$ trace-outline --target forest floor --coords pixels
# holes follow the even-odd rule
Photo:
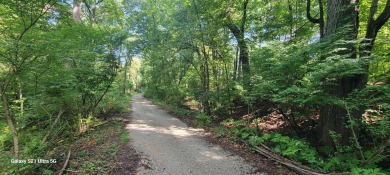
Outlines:
[[[130,142],[135,149],[140,155],[140,160],[136,174],[295,174],[290,171],[266,159],[259,156],[254,156],[253,152],[237,144],[234,144],[228,140],[216,137],[210,132],[206,132],[202,129],[189,127],[181,121],[144,98],[140,95],[133,95],[131,122],[126,127],[130,132]]]
[[[53,169],[60,170],[64,161],[65,163],[64,157],[69,150],[71,150],[71,154],[67,165],[65,171],[66,174],[101,174],[122,175],[135,174],[140,161],[140,157],[129,141],[128,132],[125,128],[129,122],[128,114],[113,115],[108,119],[100,122],[100,124],[94,126],[84,133],[75,139],[67,142],[56,149],[56,153],[53,155],[60,155],[62,152],[64,156],[58,159],[59,163],[54,165]]]

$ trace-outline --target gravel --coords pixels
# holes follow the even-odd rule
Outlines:
[[[205,132],[201,129],[192,128],[172,116],[140,95],[134,95],[132,105],[133,114],[131,123],[126,126],[130,131],[130,138],[136,151],[141,154],[141,159],[140,164],[137,170],[137,174],[157,175],[188,175],[192,174],[197,175],[218,175],[261,174],[266,173],[253,173],[256,169],[247,163],[240,157],[229,152],[217,145],[212,144],[204,140],[199,134]]]

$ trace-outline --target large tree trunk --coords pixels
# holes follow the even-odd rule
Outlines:
[[[342,0],[328,0],[327,7],[327,15],[324,35],[324,39],[330,39],[331,35],[341,34],[338,32],[343,32],[342,36],[337,39],[350,41],[356,39],[357,35],[358,21],[358,13],[355,9],[355,7],[350,1]],[[333,131],[341,135],[340,142],[343,144],[347,144],[351,135],[351,130],[345,127],[347,126],[349,120],[346,109],[342,106],[331,104],[320,106],[320,119],[318,129],[318,134],[320,143],[329,146],[335,145],[330,135],[330,131]],[[340,78],[333,81],[331,85],[326,85],[324,92],[336,98],[343,99],[347,97],[354,90],[363,88],[367,82],[367,80],[363,74],[358,74],[353,76]],[[356,49],[353,43],[346,45],[344,45],[347,49],[334,54],[344,55],[349,53],[350,57],[346,59],[356,59]],[[355,117],[360,117],[363,111],[353,111],[351,114]]]
[[[327,7],[327,18],[324,34],[325,39],[332,35],[334,35],[341,31],[345,32],[340,39],[345,40],[355,40],[357,36],[359,23],[358,8],[358,0],[353,0],[349,1],[343,0],[328,0]],[[347,144],[350,136],[351,136],[351,130],[345,127],[349,120],[348,112],[346,110],[343,106],[333,105],[325,105],[320,107],[320,119],[318,129],[320,142],[326,145],[330,146],[334,144],[332,139],[330,136],[329,131],[334,131],[339,134],[341,134],[341,143]],[[365,39],[362,43],[362,46],[359,50],[360,57],[363,58],[370,56],[377,34],[380,29],[388,20],[390,16],[390,0],[387,0],[385,8],[379,16],[375,20],[374,17],[377,11],[378,0],[372,0]],[[347,97],[352,91],[364,88],[367,85],[369,64],[363,64],[362,67],[363,73],[341,78],[335,80],[333,85],[328,85],[324,91],[332,96],[343,99]],[[352,42],[349,46],[347,45],[348,50],[342,51],[337,54],[350,54],[350,59],[356,59],[357,55],[357,51],[356,47]],[[350,114],[352,118],[359,120],[364,112],[364,108],[351,110]],[[310,18],[310,14],[308,12],[308,18]]]
[[[239,58],[241,62],[243,78],[243,85],[246,90],[249,90],[250,88],[250,75],[249,58],[248,47],[245,41],[243,36],[239,40],[238,45],[240,49],[240,53]],[[243,35],[245,34],[241,34]]]

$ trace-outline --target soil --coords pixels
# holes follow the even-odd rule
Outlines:
[[[112,170],[111,175],[129,175],[136,174],[138,168],[140,164],[141,158],[139,154],[137,152],[132,145],[132,141],[131,140],[124,144],[123,144],[119,147],[118,158],[113,169]],[[126,128],[126,126],[130,123],[131,119],[131,111],[128,116],[126,116],[123,120],[123,127]]]
[[[136,171],[141,159],[139,155],[133,147],[132,148],[131,142],[128,142],[128,143],[121,145],[119,149],[121,150],[117,153],[119,154],[117,162],[116,161],[115,166],[113,169],[111,173],[111,175],[127,175],[136,174]]]

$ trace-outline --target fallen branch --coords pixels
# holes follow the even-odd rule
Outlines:
[[[298,163],[294,162],[293,161],[280,156],[274,153],[267,147],[261,144],[263,148],[257,146],[253,146],[255,149],[255,151],[263,156],[268,158],[288,168],[296,173],[300,175],[326,175],[323,173],[321,173],[307,167],[302,166],[304,165],[299,165]]]
[[[265,157],[286,167],[296,173],[300,175],[326,175],[326,173],[320,172],[317,171],[306,166],[300,164],[294,161],[281,156],[278,154],[273,152],[270,148],[265,145],[261,143],[258,144],[261,146],[254,146],[250,144],[249,145],[246,141],[240,140],[244,143],[249,146],[252,146],[256,152]]]
[[[43,139],[42,139],[41,143],[47,142],[46,141],[48,137],[52,131],[52,130],[56,124],[57,124],[59,119],[63,113],[65,111],[61,110],[60,110],[55,120],[51,125],[49,131],[48,129],[47,133]]]
[[[65,170],[69,160],[71,154],[71,150],[69,150],[68,153],[67,157],[63,166],[61,170],[58,175],[62,175]]]

